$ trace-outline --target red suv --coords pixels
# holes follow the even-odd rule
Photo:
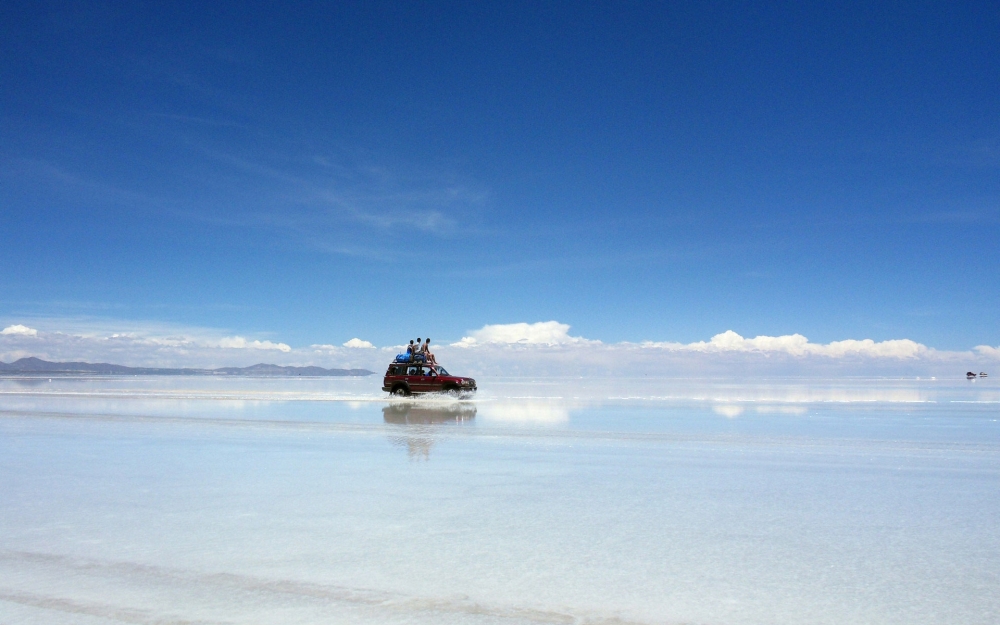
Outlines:
[[[452,376],[442,366],[417,363],[401,363],[393,362],[389,366],[384,378],[383,390],[394,395],[407,395],[434,392],[473,392],[477,390],[476,381],[471,378]]]

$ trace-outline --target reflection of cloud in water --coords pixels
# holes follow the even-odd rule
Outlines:
[[[756,412],[764,414],[783,414],[799,416],[807,414],[808,410],[805,406],[772,406],[765,405],[755,407]]]
[[[795,404],[873,402],[896,403],[961,401],[1000,402],[1000,385],[997,378],[976,379],[974,384],[965,380],[963,367],[961,380],[847,379],[802,380],[790,378],[750,381],[735,379],[580,378],[483,378],[474,400],[483,408],[494,402],[502,404],[524,402],[557,404],[562,401],[575,408],[591,402],[632,401],[667,403],[696,401],[712,404]],[[102,399],[222,401],[313,401],[348,402],[362,410],[373,402],[382,407],[387,398],[375,378],[309,378],[279,379],[200,376],[157,377],[57,378],[10,379],[0,376],[0,398],[29,397],[63,398],[72,403]],[[416,403],[432,404],[455,403],[455,397],[431,395],[422,397]],[[512,420],[517,410],[509,411]]]
[[[778,414],[798,416],[807,414],[808,410],[805,406],[785,405],[759,405],[752,408],[756,413],[763,414]],[[728,418],[735,418],[745,413],[748,408],[747,406],[736,404],[717,404],[712,406],[712,409],[715,413]]]
[[[745,409],[741,406],[729,404],[725,404],[721,405],[716,405],[712,408],[715,413],[730,418],[735,418],[743,414]]]
[[[483,419],[490,421],[501,421],[507,423],[521,423],[554,424],[569,422],[569,407],[563,404],[550,402],[506,402],[482,404]]]
[[[407,449],[408,456],[412,459],[427,460],[431,449],[435,442],[435,434],[439,435],[443,431],[434,426],[445,424],[467,422],[475,418],[478,408],[473,404],[461,402],[427,404],[410,401],[401,401],[392,403],[382,408],[384,423],[404,426],[402,436],[395,435],[388,437],[393,444]]]
[[[562,398],[576,405],[590,401],[706,402],[712,404],[738,404],[750,402],[766,404],[865,403],[870,402],[895,403],[938,402],[954,400],[1000,401],[1000,390],[994,378],[986,378],[987,385],[977,378],[977,387],[967,383],[963,376],[960,380],[870,379],[839,379],[805,380],[791,378],[750,381],[735,379],[613,379],[607,378],[526,380],[500,378],[481,381],[480,399],[507,401],[520,397],[540,400]]]
[[[807,403],[844,403],[867,402],[906,403],[929,401],[928,395],[923,389],[901,388],[808,388],[742,387],[729,388],[723,387],[697,390],[682,394],[654,396],[647,398],[655,400],[685,400],[727,402],[764,402],[802,404]]]

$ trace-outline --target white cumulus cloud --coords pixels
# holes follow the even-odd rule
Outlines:
[[[353,338],[342,344],[343,346],[349,348],[370,349],[374,349],[375,347],[371,342],[357,338]]]
[[[669,351],[720,352],[734,352],[781,353],[796,356],[819,355],[835,358],[850,356],[865,356],[879,358],[913,358],[924,355],[931,350],[925,346],[908,339],[889,340],[878,342],[868,339],[861,340],[849,339],[826,344],[812,343],[804,336],[799,334],[776,336],[759,336],[752,338],[746,338],[731,330],[713,336],[710,340],[685,344],[672,342],[644,342],[641,347],[664,349]]]
[[[11,325],[3,329],[0,334],[7,335],[38,336],[37,330],[20,324]]]
[[[243,337],[239,336],[221,338],[219,342],[218,346],[224,348],[241,349],[275,350],[283,352],[290,352],[292,348],[288,345],[283,343],[275,343],[268,340],[263,341],[257,340],[249,341]]]
[[[993,358],[1000,359],[1000,347],[994,347],[986,345],[975,346],[975,351],[984,356]]]
[[[544,345],[548,346],[587,343],[599,343],[580,337],[569,336],[570,325],[554,321],[546,322],[486,325],[482,328],[471,333],[452,345],[456,347],[472,347],[491,344]]]

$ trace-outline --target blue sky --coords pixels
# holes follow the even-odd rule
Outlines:
[[[852,339],[908,339],[944,351],[1000,344],[1000,281],[1000,14],[994,3],[495,3],[210,3],[14,3],[0,5],[0,322],[57,330],[86,325],[197,328],[299,346],[342,343],[353,337],[391,346],[420,333],[453,342],[486,325],[557,320],[577,336],[607,342],[698,342],[730,329],[744,336],[801,334],[818,343]]]

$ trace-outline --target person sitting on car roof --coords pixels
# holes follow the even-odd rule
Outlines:
[[[412,363],[414,358],[415,350],[414,341],[410,339],[410,343],[406,350],[406,353]]]
[[[421,349],[422,353],[423,353],[427,362],[433,364],[437,364],[434,354],[430,352],[430,340],[431,339],[427,338],[425,343]]]

